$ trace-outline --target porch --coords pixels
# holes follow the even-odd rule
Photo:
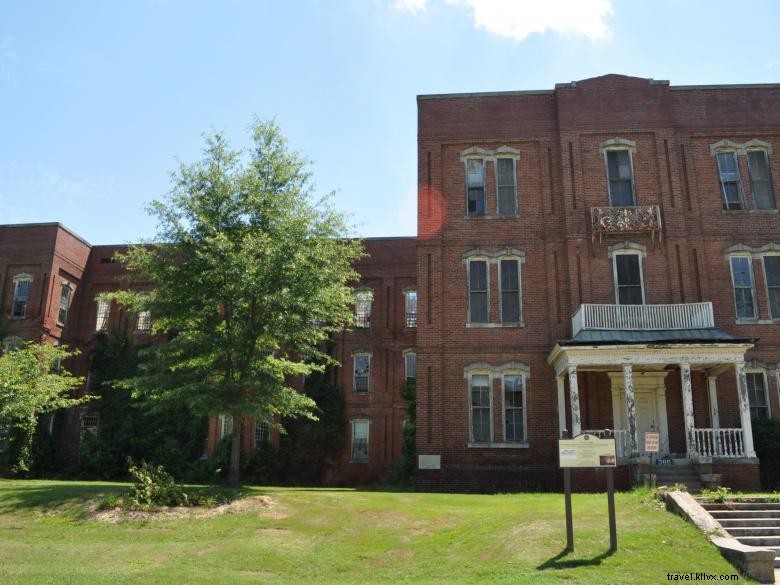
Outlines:
[[[752,440],[751,418],[745,369],[745,352],[752,347],[752,340],[739,340],[715,328],[710,302],[678,305],[582,305],[572,319],[574,338],[558,343],[547,358],[556,371],[560,436],[575,436],[585,431],[615,438],[619,461],[624,464],[653,462],[661,458],[684,459],[696,464],[757,462]],[[645,453],[645,434],[649,432],[659,433],[659,453]],[[718,404],[727,406],[722,414]]]

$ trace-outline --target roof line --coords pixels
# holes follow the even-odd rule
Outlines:
[[[85,239],[67,226],[60,222],[39,222],[37,223],[11,224],[0,224],[0,228],[18,228],[41,227],[55,226],[65,231],[86,245],[87,247],[92,248],[92,245]]]

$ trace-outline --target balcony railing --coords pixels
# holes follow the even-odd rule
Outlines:
[[[654,240],[657,233],[660,241],[662,236],[660,207],[656,205],[647,205],[645,206],[615,207],[591,207],[591,216],[593,239],[597,234],[601,240],[602,235],[648,233]]]
[[[696,451],[698,455],[731,458],[737,458],[744,457],[744,442],[743,433],[741,428],[722,428],[718,429],[710,428],[697,428],[693,430]]]
[[[701,303],[644,305],[582,304],[572,319],[573,336],[583,330],[680,330],[714,328],[713,308],[711,301]]]

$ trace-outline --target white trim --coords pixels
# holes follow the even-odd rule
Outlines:
[[[755,277],[753,267],[753,259],[752,255],[746,254],[730,254],[728,263],[731,277],[732,287],[732,294],[734,302],[735,314],[735,320],[740,321],[759,319],[758,318],[757,293],[755,283]],[[753,317],[743,317],[738,314],[736,291],[733,268],[732,258],[747,258],[750,273],[753,313]]]
[[[30,300],[30,294],[34,280],[32,275],[25,273],[20,273],[13,276],[12,280],[13,286],[9,319],[25,319]],[[17,289],[22,282],[26,282],[29,283],[27,290],[27,295],[24,302],[24,312],[20,315],[14,315],[14,305],[16,302]]]
[[[769,389],[768,379],[766,369],[755,366],[746,366],[744,368],[746,375],[753,374],[760,374],[763,381],[764,397],[766,401],[767,417],[772,419],[772,410]],[[760,406],[749,404],[749,408],[764,408]],[[749,397],[749,388],[748,390],[748,399]]]
[[[468,445],[484,445],[488,443],[492,443],[494,438],[493,407],[493,388],[494,374],[492,370],[470,370],[467,376],[468,383],[467,390],[467,400],[469,427],[468,438],[469,436]],[[489,430],[489,441],[485,442],[475,440],[473,432],[473,408],[471,403],[472,399],[473,376],[487,376],[488,380],[488,395],[489,401],[488,408]]]
[[[474,256],[468,258],[465,262],[466,269],[467,291],[467,310],[466,321],[467,327],[469,324],[482,325],[491,323],[490,306],[491,297],[490,293],[491,289],[490,283],[491,261],[487,256]],[[472,322],[471,317],[471,290],[470,267],[472,262],[485,262],[486,272],[486,298],[487,318],[485,322],[480,321]]]
[[[718,174],[718,178],[722,199],[722,207],[724,211],[741,211],[748,210],[748,208],[744,186],[741,176],[741,171],[739,167],[739,161],[738,157],[739,151],[729,148],[721,148],[713,153],[715,160]],[[741,204],[741,209],[729,209],[728,203],[718,155],[732,153],[736,169],[738,194]]]
[[[507,370],[501,374],[501,393],[502,415],[502,436],[504,443],[514,444],[513,443],[528,444],[527,411],[527,371],[519,370],[515,371]],[[511,441],[507,439],[506,408],[506,393],[505,382],[507,376],[516,376],[520,378],[522,386],[522,403],[523,427],[522,439]]]
[[[404,369],[405,375],[404,379],[406,383],[411,377],[416,379],[417,359],[417,352],[413,349],[407,349],[402,351],[402,354],[404,362]],[[415,365],[415,376],[409,376],[409,370],[407,361],[410,355],[414,355]]]
[[[646,246],[641,244],[628,241],[620,242],[608,246],[608,258],[612,259],[614,254],[625,253],[636,253],[641,254],[643,260],[646,256]]]
[[[611,254],[613,270],[613,277],[615,300],[615,305],[620,305],[619,296],[619,290],[617,268],[617,257],[625,255],[637,256],[639,269],[642,305],[646,305],[646,295],[645,291],[643,267],[644,251],[642,250],[630,249],[614,250]]]
[[[608,150],[628,150],[632,153],[636,151],[636,142],[631,140],[616,137],[604,141],[599,144],[599,152],[603,155]]]

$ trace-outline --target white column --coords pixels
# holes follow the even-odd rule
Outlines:
[[[565,399],[565,380],[564,376],[556,376],[557,384],[558,415],[559,425],[559,437],[563,438],[566,431]]]
[[[716,376],[708,376],[708,388],[710,411],[711,427],[714,429],[720,429],[719,420],[719,415],[717,394],[716,387]]]
[[[695,427],[694,412],[692,392],[690,364],[686,363],[679,363],[680,371],[683,407],[687,454],[690,457],[696,454],[694,431]]]
[[[735,366],[740,413],[741,425],[743,433],[743,441],[745,457],[756,457],[753,444],[752,429],[749,400],[746,375],[744,367],[744,362],[737,362]]]
[[[571,436],[574,437],[581,433],[581,420],[579,398],[577,376],[577,370],[576,366],[569,366],[568,370],[569,380],[570,399],[571,419]]]
[[[659,455],[668,455],[670,451],[669,445],[668,424],[667,418],[665,386],[662,385],[656,389],[656,394],[658,417],[658,427],[660,435],[660,451]],[[661,382],[663,385],[663,380]]]
[[[623,364],[624,384],[624,389],[625,395],[627,428],[629,437],[629,443],[631,455],[637,454],[639,450],[638,443],[638,435],[634,389],[633,383],[632,364]]]

